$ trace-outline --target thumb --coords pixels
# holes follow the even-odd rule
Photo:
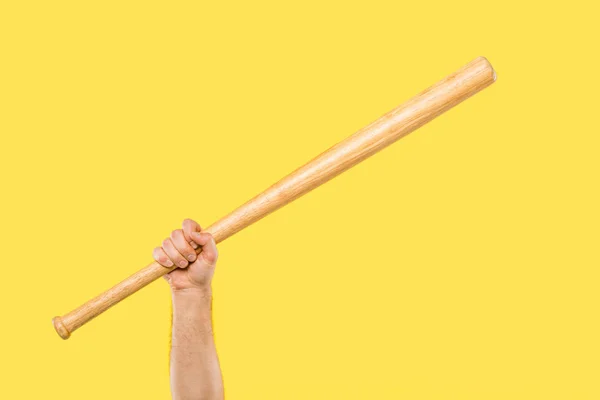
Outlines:
[[[194,232],[190,235],[195,242],[202,247],[202,251],[199,256],[197,261],[204,261],[207,265],[212,266],[216,263],[218,256],[218,252],[216,247],[216,243],[213,236],[207,232]]]

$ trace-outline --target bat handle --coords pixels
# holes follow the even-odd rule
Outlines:
[[[75,330],[127,297],[164,275],[175,269],[176,267],[167,268],[162,266],[155,261],[143,269],[137,272],[108,290],[65,315],[53,318],[53,324],[56,331],[62,339],[68,339],[73,332]]]
[[[52,319],[55,330],[62,339],[68,339],[74,331],[111,307],[166,274],[177,268],[176,266],[170,267],[164,267],[157,262],[153,262],[103,293],[88,301],[79,307],[68,313],[62,316],[57,316]],[[232,223],[228,222],[231,217],[220,220],[202,231],[211,233],[217,243],[225,239],[236,225]],[[201,253],[202,249],[201,247],[195,250],[197,254]]]

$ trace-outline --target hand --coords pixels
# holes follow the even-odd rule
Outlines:
[[[210,289],[210,286],[218,256],[215,240],[209,232],[202,232],[200,225],[191,219],[183,220],[182,228],[172,232],[170,237],[164,240],[161,247],[154,248],[153,257],[159,264],[165,267],[177,266],[177,268],[165,276],[173,291],[193,289],[205,290]],[[202,251],[198,256],[196,252],[197,247],[202,247]]]

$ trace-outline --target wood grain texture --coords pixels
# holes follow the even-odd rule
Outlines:
[[[281,207],[324,183],[368,157],[391,144],[493,83],[497,77],[490,63],[484,57],[479,57],[444,79],[383,116],[377,120],[326,151],[210,226],[206,230],[214,236],[217,243],[222,241]],[[174,269],[164,267],[154,262],[110,289],[62,317],[55,317],[53,321],[56,331],[63,339],[67,339],[73,331],[135,292]]]

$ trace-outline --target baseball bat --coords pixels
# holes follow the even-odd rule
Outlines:
[[[485,57],[479,57],[439,82],[381,117],[369,125],[329,149],[204,230],[213,235],[217,243],[222,241],[281,207],[324,183],[368,157],[391,144],[493,83],[497,77],[493,68]],[[69,338],[72,332],[114,305],[177,267],[166,268],[154,262],[105,292],[65,315],[53,318],[54,328],[63,339]]]

